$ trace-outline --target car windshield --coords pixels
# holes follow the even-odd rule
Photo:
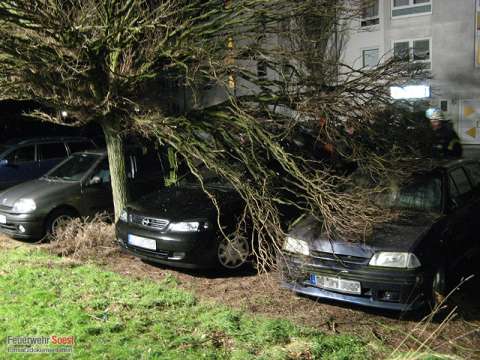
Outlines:
[[[205,167],[201,167],[198,171],[202,178],[204,186],[213,187],[232,188],[232,185],[225,179],[221,177],[214,172],[210,170]],[[179,183],[180,186],[200,186],[199,180],[196,176],[189,172],[189,173],[182,177]]]
[[[439,212],[441,211],[442,194],[442,186],[441,179],[437,177],[421,177],[415,179],[400,187],[392,185],[389,190],[381,194],[376,200],[379,205],[388,208],[410,210],[420,211]]]
[[[54,179],[70,181],[78,181],[82,179],[85,174],[92,166],[96,162],[100,159],[100,155],[92,154],[74,154],[64,162],[56,168],[49,172],[45,177],[49,179]]]

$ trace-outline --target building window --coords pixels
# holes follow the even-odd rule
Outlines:
[[[440,108],[442,112],[448,112],[448,100],[441,100],[440,103]]]
[[[267,75],[267,62],[264,60],[258,60],[257,63],[257,73],[258,79],[263,80],[261,79],[266,79]]]
[[[408,16],[415,15],[424,15],[432,12],[432,0],[392,0],[392,17]]]
[[[408,41],[400,41],[394,43],[394,57],[399,60],[409,61],[410,59],[410,42]]]
[[[400,60],[405,61],[410,61],[422,65],[422,68],[427,69],[431,69],[431,43],[430,39],[416,39],[414,40],[403,40],[394,42],[393,48],[394,52],[394,57]]]
[[[368,68],[374,67],[378,65],[379,57],[379,48],[370,48],[372,49],[368,49],[362,50],[362,66],[365,67],[370,67]]]
[[[361,7],[362,15],[361,25],[362,27],[366,26],[370,26],[379,24],[379,0],[363,0],[362,3],[362,9]]]

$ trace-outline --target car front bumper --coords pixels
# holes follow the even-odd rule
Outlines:
[[[175,267],[186,268],[210,268],[216,266],[216,258],[217,244],[214,231],[202,231],[191,233],[169,233],[156,231],[119,221],[116,225],[116,237],[119,245],[133,255],[145,260]],[[139,236],[156,241],[156,250],[150,250],[128,244],[128,234]]]
[[[0,210],[0,215],[6,216],[6,223],[0,223],[0,232],[6,235],[16,239],[41,239],[44,235],[44,219],[35,214],[31,213],[27,214],[17,214],[6,211]]]
[[[431,280],[420,270],[373,269],[368,266],[346,266],[339,263],[335,263],[326,265],[312,258],[287,254],[280,255],[277,261],[280,266],[282,278],[282,286],[298,293],[315,297],[382,309],[398,311],[411,311],[425,306],[427,289],[426,285]],[[349,294],[334,290],[325,289],[312,284],[309,277],[313,274],[360,282],[361,294]]]

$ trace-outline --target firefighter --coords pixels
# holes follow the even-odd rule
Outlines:
[[[434,155],[442,157],[462,157],[462,148],[459,137],[453,128],[451,122],[445,119],[443,112],[438,109],[429,109],[426,113],[427,118],[430,120],[431,127],[433,131],[433,151]]]

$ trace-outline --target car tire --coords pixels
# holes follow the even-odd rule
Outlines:
[[[251,254],[249,242],[247,236],[235,236],[231,235],[226,238],[220,234],[216,250],[217,265],[221,268],[228,271],[240,269],[245,266]]]
[[[54,211],[49,215],[45,224],[45,233],[46,237],[53,237],[59,225],[64,222],[73,219],[78,215],[72,210],[68,209],[59,209]]]

